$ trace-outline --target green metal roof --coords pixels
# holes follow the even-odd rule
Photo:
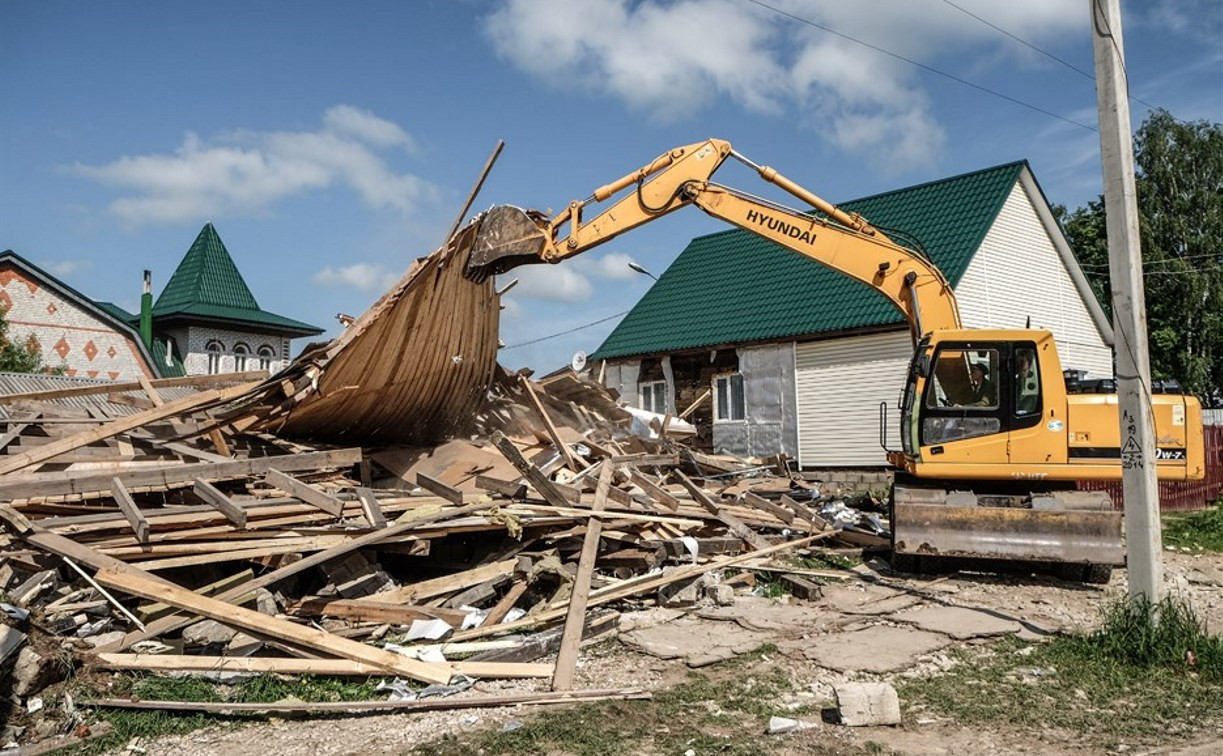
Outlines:
[[[735,229],[695,238],[592,355],[595,360],[667,352],[727,344],[766,341],[904,323],[903,317],[887,299],[873,290],[806,257],[791,252],[749,232]],[[839,204],[839,208],[858,213],[900,243],[909,243],[896,230],[917,238],[953,286],[957,285],[1027,163],[1020,161]]]
[[[130,324],[138,326],[139,319],[139,315],[128,312],[123,308],[111,302],[99,301],[93,303],[99,308],[107,312],[116,318]]]
[[[153,305],[154,323],[161,327],[169,320],[177,319],[222,321],[238,325],[255,326],[296,335],[314,335],[323,332],[320,328],[262,310],[258,304],[212,224],[207,222]]]

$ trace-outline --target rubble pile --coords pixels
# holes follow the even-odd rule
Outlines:
[[[84,723],[85,713],[54,720],[41,710],[44,690],[76,670],[217,675],[254,674],[386,676],[391,702],[400,707],[427,685],[460,692],[474,679],[542,678],[572,701],[573,671],[581,639],[614,634],[620,603],[729,604],[751,581],[723,584],[705,575],[765,566],[767,557],[846,537],[847,510],[815,485],[790,475],[783,459],[746,461],[696,452],[670,433],[670,418],[655,418],[647,438],[630,432],[634,419],[603,388],[570,372],[539,382],[500,370],[470,435],[427,447],[335,447],[235,429],[228,421],[250,384],[242,375],[148,382],[138,388],[82,386],[4,397],[0,402],[7,429],[0,458],[0,589],[4,597],[0,647],[10,710],[4,741],[69,735]],[[112,700],[93,704],[174,708],[164,702]],[[642,695],[639,691],[614,690],[598,695]]]

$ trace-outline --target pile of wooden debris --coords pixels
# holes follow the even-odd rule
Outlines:
[[[818,489],[777,467],[696,453],[666,434],[650,440],[629,434],[629,416],[597,385],[567,374],[542,382],[503,373],[474,422],[479,434],[432,447],[335,448],[305,445],[260,432],[236,432],[226,424],[231,402],[249,390],[245,375],[146,382],[139,386],[90,384],[5,396],[0,483],[0,590],[6,595],[0,652],[14,697],[9,703],[27,725],[44,689],[76,668],[174,673],[264,673],[399,677],[427,686],[468,678],[547,678],[558,693],[536,692],[532,701],[573,700],[574,669],[581,640],[615,631],[617,601],[733,601],[733,587],[710,584],[708,596],[681,592],[701,575],[730,568],[767,568],[766,557],[845,535],[817,515]],[[164,702],[109,700],[101,704],[174,708]],[[597,695],[637,695],[635,691],[597,691]],[[799,589],[806,578],[789,570]],[[407,706],[383,701],[367,707]]]

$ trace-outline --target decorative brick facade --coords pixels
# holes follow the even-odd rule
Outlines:
[[[275,334],[263,334],[201,326],[190,326],[165,333],[175,341],[175,345],[182,356],[186,372],[191,375],[204,374],[211,372],[236,372],[240,370],[237,364],[238,357],[236,347],[243,344],[249,350],[245,370],[256,370],[262,367],[260,350],[270,350],[272,355],[268,372],[276,372],[288,364],[288,341]],[[219,369],[209,370],[209,346],[212,342],[220,345]]]
[[[67,375],[132,382],[141,372],[152,378],[131,333],[17,268],[11,261],[0,262],[0,307],[5,308],[9,327],[9,338],[20,345],[31,339],[41,349],[43,365],[53,368],[63,367]]]

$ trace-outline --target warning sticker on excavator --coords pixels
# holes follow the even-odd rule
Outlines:
[[[1172,424],[1175,426],[1184,426],[1186,421],[1186,413],[1184,405],[1178,404],[1172,406]]]

